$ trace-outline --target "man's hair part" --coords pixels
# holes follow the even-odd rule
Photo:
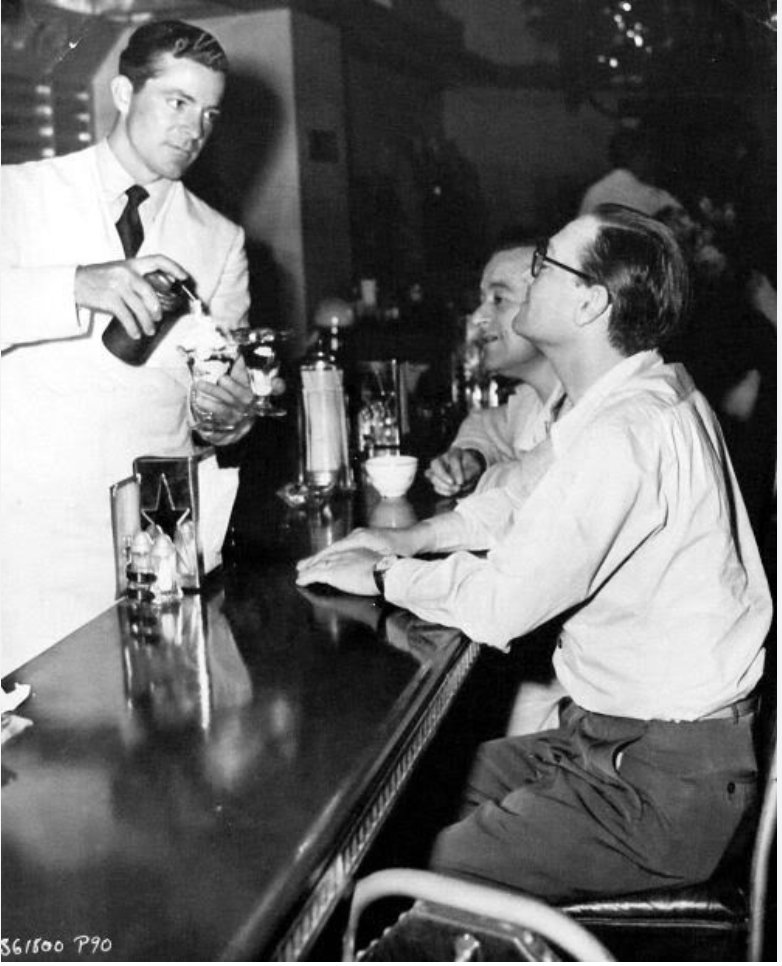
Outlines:
[[[660,222],[631,208],[616,204],[603,204],[591,214],[598,222],[597,234],[593,242],[587,245],[582,258],[581,269],[609,290],[611,303],[608,335],[610,343],[626,356],[642,351],[660,347],[678,331],[684,319],[689,291],[689,277],[685,258],[671,230]]]
[[[146,81],[160,73],[160,60],[166,54],[191,60],[219,73],[228,74],[228,57],[217,39],[202,28],[177,20],[161,20],[142,25],[131,36],[119,59],[119,73],[129,78],[135,91],[141,90]]]

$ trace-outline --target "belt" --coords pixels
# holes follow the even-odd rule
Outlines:
[[[759,698],[757,694],[735,702],[708,714],[700,717],[696,721],[702,721],[720,719],[737,719],[756,712],[759,706]]]

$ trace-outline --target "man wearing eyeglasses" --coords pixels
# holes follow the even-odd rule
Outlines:
[[[702,881],[709,877],[755,797],[756,765],[753,746],[754,691],[763,670],[763,642],[772,618],[768,585],[716,418],[682,366],[665,364],[657,350],[681,320],[687,290],[686,265],[669,229],[633,210],[609,204],[569,224],[537,252],[532,264],[533,285],[514,326],[546,354],[565,387],[570,407],[550,428],[550,458],[538,476],[464,500],[454,512],[398,532],[360,531],[300,566],[300,583],[323,581],[359,595],[381,590],[386,599],[432,622],[459,627],[472,638],[500,648],[558,614],[564,619],[553,663],[564,692],[558,728],[533,735],[500,739],[481,746],[465,792],[461,820],[439,833],[430,861],[439,870],[503,884],[551,899],[598,896]],[[434,550],[454,551],[440,561],[422,561],[412,555]],[[488,549],[485,560],[465,551]]]

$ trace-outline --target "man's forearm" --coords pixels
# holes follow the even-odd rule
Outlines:
[[[455,510],[425,520],[406,529],[396,531],[394,535],[399,547],[397,552],[406,556],[414,556],[426,553],[449,552],[459,549],[476,549],[468,547],[469,542],[467,529],[464,518]]]

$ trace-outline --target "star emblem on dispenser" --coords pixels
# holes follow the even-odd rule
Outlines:
[[[142,516],[150,523],[156,525],[173,540],[176,534],[177,526],[186,520],[190,513],[190,507],[176,507],[172,494],[170,485],[165,473],[161,472],[158,478],[158,485],[156,497],[156,504],[154,508],[141,510]]]

